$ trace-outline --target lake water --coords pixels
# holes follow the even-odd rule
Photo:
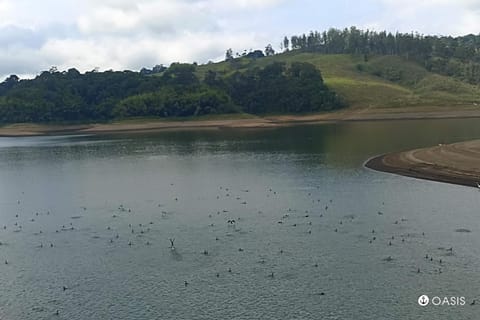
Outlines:
[[[392,121],[343,123],[256,130],[222,130],[171,132],[106,136],[79,136],[0,138],[0,319],[387,319],[475,319],[480,313],[480,194],[477,189],[414,179],[364,169],[363,164],[369,157],[386,152],[464,140],[480,138],[479,119],[466,120]],[[422,294],[442,297],[465,296],[466,306],[418,306],[417,299]],[[175,238],[175,251],[170,248],[169,238]]]

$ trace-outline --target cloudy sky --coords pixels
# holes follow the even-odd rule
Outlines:
[[[168,65],[174,61],[204,63],[210,60],[216,61],[223,58],[226,49],[231,47],[236,52],[265,47],[269,42],[277,49],[283,36],[302,33],[312,30],[323,30],[331,27],[342,28],[354,25],[363,28],[403,32],[418,31],[424,34],[451,35],[480,34],[480,0],[366,0],[360,1],[328,0],[129,0],[0,0],[0,77],[15,74],[25,77],[31,77],[56,65],[60,71],[73,66],[83,72],[98,67],[102,70],[138,70],[144,66],[150,67],[157,64]]]

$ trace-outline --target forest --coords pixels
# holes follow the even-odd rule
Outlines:
[[[214,114],[237,113],[247,113],[254,114],[308,112],[337,109],[344,105],[338,96],[325,86],[320,71],[308,63],[294,63],[290,65],[284,63],[274,62],[262,68],[256,68],[243,72],[238,71],[228,75],[210,71],[201,79],[196,74],[196,64],[173,63],[170,67],[154,72],[110,71],[102,72],[92,71],[82,74],[74,68],[61,72],[53,68],[30,80],[22,80],[14,75],[8,77],[0,86],[0,123],[36,122],[74,122],[105,121],[133,117],[187,117]]]
[[[448,36],[424,35],[417,33],[392,33],[385,31],[378,32],[358,29],[354,27],[341,30],[332,28],[327,31],[312,31],[307,34],[297,35],[289,37],[285,36],[280,45],[284,51],[294,50],[312,52],[323,54],[362,54],[366,60],[372,55],[396,55],[419,64],[431,72],[453,77],[471,84],[480,84],[480,35],[469,35],[457,37]]]

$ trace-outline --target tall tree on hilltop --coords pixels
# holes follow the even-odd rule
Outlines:
[[[274,49],[272,48],[271,44],[268,44],[265,49],[265,55],[268,56],[273,56],[275,53]]]
[[[283,40],[283,46],[285,51],[289,51],[289,40],[287,36],[285,36]]]
[[[233,50],[230,48],[226,50],[225,57],[225,61],[229,61],[234,59],[233,54]]]

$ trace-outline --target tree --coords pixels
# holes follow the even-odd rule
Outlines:
[[[195,74],[196,66],[192,64],[180,63],[172,63],[170,67],[163,73],[162,78],[167,84],[172,85],[179,86],[184,88],[197,85],[199,81]]]
[[[265,56],[273,56],[275,53],[274,49],[272,48],[271,44],[268,44],[265,49]]]
[[[18,83],[20,79],[17,75],[13,74],[14,75],[11,75],[4,80],[4,84],[14,84]]]
[[[0,84],[0,94],[3,92],[11,89],[18,84],[20,80],[18,76],[16,75],[11,75],[5,79],[3,83]]]
[[[285,51],[289,51],[289,39],[285,36],[283,40],[283,46]]]
[[[250,69],[244,72],[236,72],[226,79],[226,83],[227,91],[230,95],[234,103],[242,107],[245,112],[256,114],[279,112],[304,112],[335,109],[342,106],[341,102],[334,93],[325,86],[321,75],[314,65],[307,63],[292,63],[289,69],[285,63],[275,62],[265,66],[263,69],[258,68]]]
[[[152,73],[160,73],[166,70],[167,68],[161,64],[159,65],[155,65],[152,69]]]
[[[263,52],[260,50],[254,50],[256,51],[249,52],[246,57],[254,59],[263,58],[265,56]]]
[[[142,68],[140,71],[140,74],[144,75],[148,75],[152,74],[152,70],[146,68]]]
[[[234,59],[233,54],[233,52],[231,48],[230,48],[226,50],[225,57],[225,61],[230,61]]]
[[[77,78],[81,76],[81,74],[78,70],[74,68],[70,68],[69,70],[68,68],[67,74],[66,72],[67,77],[73,78]]]

